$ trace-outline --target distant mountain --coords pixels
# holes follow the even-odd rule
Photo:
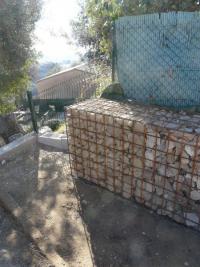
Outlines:
[[[46,62],[48,63],[44,63],[40,65],[39,64],[38,75],[38,79],[41,79],[47,76],[51,75],[60,71],[63,69],[63,63],[58,63],[50,62]],[[68,61],[68,64],[70,64],[70,61]]]

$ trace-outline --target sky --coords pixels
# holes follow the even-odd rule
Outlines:
[[[81,52],[81,50],[74,46],[69,44],[66,38],[61,35],[66,33],[72,39],[72,33],[70,23],[70,21],[78,16],[79,8],[77,0],[43,0],[43,8],[41,18],[37,23],[35,33],[36,37],[35,46],[36,50],[42,54],[42,57],[38,58],[40,63],[52,61],[55,62],[60,62],[64,60],[76,61],[79,59],[78,52]]]

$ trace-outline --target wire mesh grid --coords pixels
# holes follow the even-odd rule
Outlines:
[[[79,103],[81,104],[67,108],[67,130],[69,141],[69,147],[72,175],[76,177],[80,177],[106,188],[127,198],[134,199],[138,202],[154,210],[161,215],[166,215],[180,223],[193,227],[199,230],[200,200],[200,140],[198,134],[183,132],[146,124],[141,120],[137,119],[132,115],[133,110],[129,108],[129,115],[127,115],[127,108],[123,114],[119,112],[124,105],[110,101],[98,100]]]
[[[199,28],[200,18],[199,13],[187,12],[179,12],[177,13],[171,13],[151,14],[139,16],[125,17],[119,18],[115,23],[115,35],[114,42],[115,68],[118,79],[122,86],[127,97],[138,101],[138,102],[176,108],[185,108],[199,106],[200,102],[200,93],[199,89],[200,75],[200,32]]]

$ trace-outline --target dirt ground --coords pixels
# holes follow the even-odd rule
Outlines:
[[[43,256],[35,245],[30,240],[24,233],[22,228],[18,225],[16,223],[10,215],[4,210],[0,206],[0,267],[23,267],[27,266],[40,267],[50,267],[48,260]]]
[[[151,211],[133,202],[124,199],[106,190],[78,179],[72,180],[69,174],[69,166],[68,155],[45,148],[37,147],[24,154],[0,166],[0,175],[1,187],[13,197],[23,210],[23,217],[29,219],[33,225],[39,229],[43,235],[42,240],[47,251],[55,250],[71,267],[88,267],[92,266],[101,267],[179,267],[183,266],[199,267],[200,257],[199,249],[200,245],[200,233],[155,214]],[[0,208],[0,267],[46,267],[49,263],[39,252],[20,227]]]

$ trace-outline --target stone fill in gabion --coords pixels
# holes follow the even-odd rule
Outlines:
[[[134,199],[138,202],[154,210],[159,214],[168,216],[179,222],[195,228],[199,230],[200,208],[200,141],[199,137],[200,129],[200,115],[188,115],[183,112],[177,113],[153,107],[146,107],[131,103],[122,103],[101,99],[96,100],[89,100],[69,107],[67,111],[67,117],[69,144],[69,149],[71,157],[71,166],[73,175],[86,179],[130,199]]]

